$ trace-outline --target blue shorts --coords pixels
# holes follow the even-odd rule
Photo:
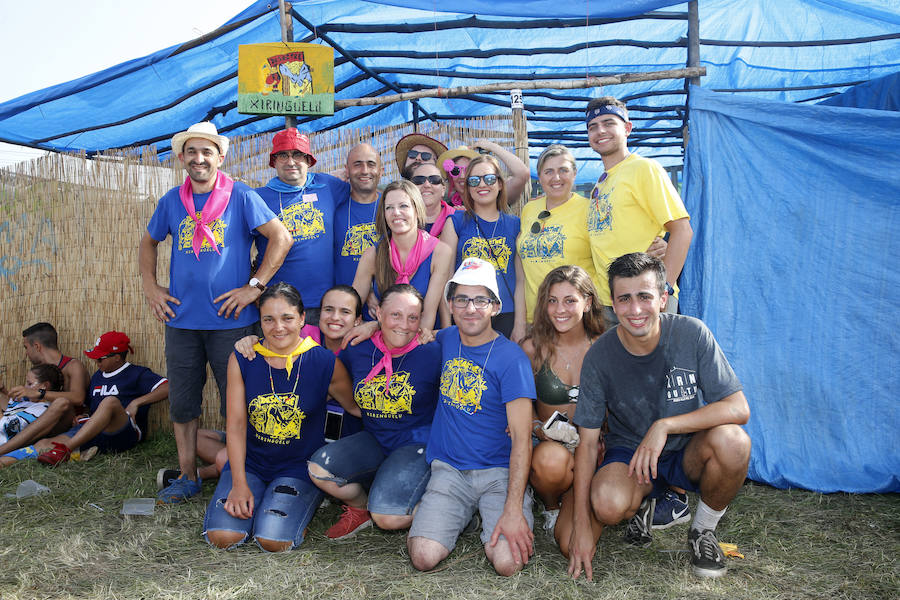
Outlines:
[[[662,493],[670,486],[680,487],[693,492],[699,492],[698,484],[690,480],[683,469],[684,447],[679,451],[663,452],[657,460],[657,479],[653,480],[654,489],[653,494],[657,495]],[[624,447],[613,447],[607,449],[600,467],[613,463],[620,463],[629,464],[636,449]]]
[[[242,532],[245,536],[232,547],[243,544],[251,534],[255,540],[262,539],[278,542],[291,542],[291,549],[298,547],[304,541],[304,531],[322,500],[324,494],[309,482],[293,477],[282,477],[266,482],[250,471],[246,471],[246,478],[254,499],[253,517],[246,519],[235,518],[225,510],[224,505],[233,484],[231,468],[226,468],[222,473],[206,512],[203,526],[204,538],[209,542],[208,531]]]
[[[212,330],[196,330],[165,327],[165,347],[166,369],[169,385],[169,418],[176,423],[188,423],[202,414],[202,395],[207,376],[207,362],[209,364],[217,384],[220,396],[220,413],[224,418],[226,403],[227,364],[234,349],[234,342],[254,332],[254,325],[232,329]]]
[[[141,431],[130,417],[128,422],[121,428],[115,432],[110,433],[102,432],[89,441],[82,444],[82,448],[89,448],[92,446],[97,446],[100,452],[107,453],[105,452],[114,453],[123,452],[134,448],[141,439]],[[63,434],[71,438],[83,427],[83,423],[73,427]]]
[[[350,483],[358,483],[369,491],[368,510],[373,513],[387,515],[410,515],[424,493],[432,471],[425,460],[425,444],[413,444],[399,447],[386,455],[373,435],[364,431],[338,440],[325,446],[313,454],[310,461],[333,475],[327,479],[342,487]]]

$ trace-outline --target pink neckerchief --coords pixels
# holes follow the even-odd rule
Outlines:
[[[449,200],[451,205],[455,207],[460,207],[464,206],[461,195],[455,190],[450,196]]]
[[[417,232],[417,239],[410,251],[408,255],[405,263],[401,263],[400,254],[392,237],[389,241],[391,265],[398,274],[395,284],[408,283],[419,267],[431,254],[438,242],[437,238],[420,229]]]
[[[441,203],[441,211],[432,225],[430,235],[437,238],[441,233],[448,217],[454,213],[456,209],[452,207],[442,200]]]
[[[223,172],[218,171],[215,184],[198,219],[194,205],[192,187],[190,177],[186,178],[184,183],[179,189],[180,199],[187,213],[195,222],[194,234],[192,242],[193,251],[198,260],[200,249],[205,238],[216,252],[220,254],[217,243],[209,225],[221,216],[227,207],[234,184],[233,180]]]
[[[377,374],[384,370],[386,374],[385,393],[389,391],[390,378],[393,373],[392,360],[393,356],[399,356],[411,351],[419,344],[418,334],[414,336],[410,342],[401,348],[388,349],[383,339],[383,335],[381,331],[377,331],[371,338],[372,343],[383,353],[382,359],[378,360],[363,381],[369,381],[374,378]]]

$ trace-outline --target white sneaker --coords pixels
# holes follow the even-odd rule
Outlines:
[[[552,536],[554,532],[555,527],[559,514],[559,509],[553,509],[549,510],[543,510],[542,515],[544,519],[543,524],[543,528],[546,532]]]

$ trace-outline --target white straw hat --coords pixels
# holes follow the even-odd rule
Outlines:
[[[172,152],[176,156],[182,153],[184,143],[189,139],[194,138],[200,138],[208,140],[214,143],[219,149],[222,156],[226,156],[229,143],[227,136],[219,135],[215,125],[210,122],[200,122],[189,127],[186,131],[175,134],[171,140]]]

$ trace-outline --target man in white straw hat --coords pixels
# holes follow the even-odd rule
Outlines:
[[[482,523],[481,539],[486,555],[499,575],[510,576],[519,571],[533,553],[533,534],[532,497],[527,485],[530,467],[532,403],[536,396],[529,360],[521,348],[491,328],[491,317],[501,311],[495,268],[483,259],[471,257],[464,260],[445,288],[445,297],[457,325],[438,331],[436,340],[441,344],[443,361],[439,400],[426,450],[426,460],[431,464],[431,478],[415,515],[408,539],[410,558],[415,569],[430,570],[451,553],[460,534],[478,510]]]
[[[167,374],[170,382],[170,417],[173,421],[181,476],[158,494],[158,503],[178,503],[201,492],[196,469],[197,434],[207,362],[212,369],[220,392],[221,411],[224,417],[227,361],[235,341],[251,333],[259,317],[254,303],[281,264],[292,242],[291,236],[255,191],[218,170],[228,151],[228,138],[219,134],[214,124],[203,121],[172,137],[172,151],[188,174],[183,184],[170,190],[160,200],[140,243],[139,264],[144,293],[153,315],[165,324],[165,347]],[[159,286],[156,277],[158,244],[170,235],[172,239],[169,288]],[[249,259],[254,229],[270,242],[256,272],[251,278]]]

